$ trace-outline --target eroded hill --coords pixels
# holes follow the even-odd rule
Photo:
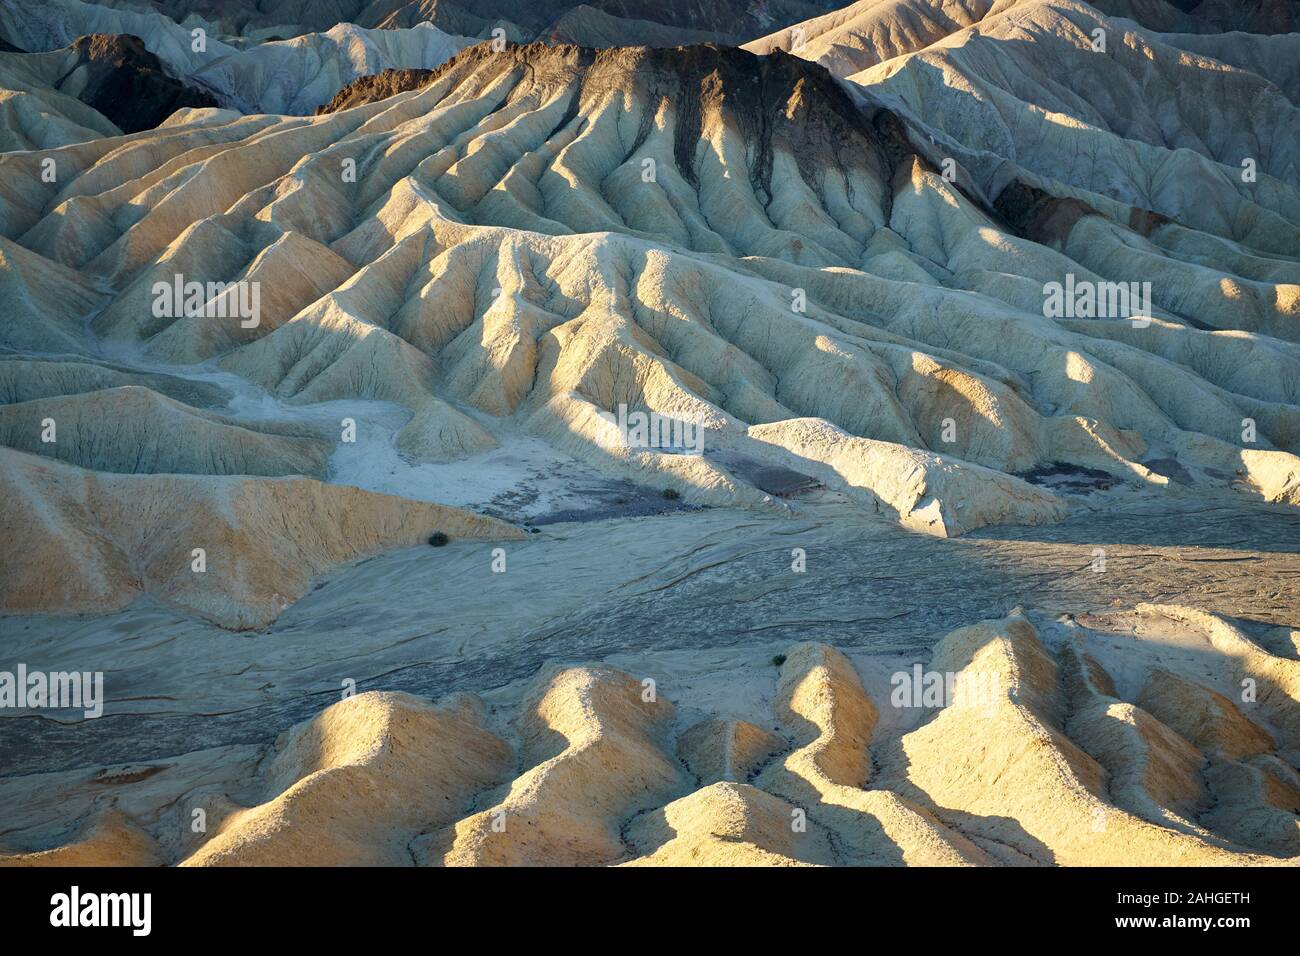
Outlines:
[[[1300,778],[1295,774],[1298,662],[1267,651],[1225,621],[1183,608],[1145,605],[1136,612],[1050,625],[1049,640],[1020,612],[953,631],[936,644],[924,671],[859,656],[860,665],[826,644],[800,643],[783,654],[778,672],[755,681],[745,715],[677,710],[650,679],[603,665],[554,666],[489,701],[464,693],[433,704],[410,694],[374,692],[344,698],[264,747],[227,747],[167,760],[6,781],[0,789],[27,804],[21,836],[10,835],[0,865],[943,865],[1268,865],[1295,861],[1300,850]],[[53,788],[81,823],[68,841],[49,846],[51,828],[36,825]],[[1107,642],[1121,635],[1157,637],[1159,643],[1102,663]],[[942,691],[908,684],[914,674],[953,675]],[[1242,704],[1238,691],[1245,680],[1258,681],[1259,695]],[[1208,651],[1224,662],[1208,673],[1197,660]],[[1118,684],[1107,668],[1116,662],[1124,669]]]
[[[183,109],[156,128],[0,154],[0,536],[30,544],[0,556],[0,592],[23,651],[80,653],[124,680],[110,700],[135,702],[104,731],[46,721],[14,755],[30,773],[37,744],[58,757],[57,773],[0,780],[27,810],[1,831],[10,862],[323,863],[1268,863],[1296,858],[1294,554],[1286,539],[1300,499],[1300,207],[1290,38],[1213,33],[1215,5],[1130,4],[1123,10],[1038,1],[941,5],[949,20],[904,30],[918,4],[871,5],[857,60],[699,45],[675,49],[475,44],[427,73],[360,79],[316,117]],[[980,705],[900,713],[881,678],[914,665],[991,678],[998,691]],[[690,427],[694,441],[645,442],[626,427],[634,414]],[[172,818],[197,807],[213,822],[201,838]],[[323,709],[356,674],[373,690]],[[641,696],[657,673],[687,696],[671,694]],[[1123,610],[1174,593],[1188,607]],[[188,661],[180,669],[153,666],[153,647]],[[485,705],[443,690],[481,691]]]

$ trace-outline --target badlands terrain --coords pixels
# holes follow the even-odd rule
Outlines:
[[[855,4],[391,2],[0,2],[0,863],[11,865],[1274,865],[1300,862],[1300,20],[1295,3],[1204,0],[860,0]],[[102,709],[14,693],[18,670],[102,676]],[[628,427],[636,416],[681,427],[664,443]]]

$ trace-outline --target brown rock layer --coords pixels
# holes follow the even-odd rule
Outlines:
[[[432,71],[424,69],[387,69],[378,73],[360,77],[339,90],[330,102],[316,109],[315,116],[326,115],[388,98],[394,95],[423,87],[432,75]]]

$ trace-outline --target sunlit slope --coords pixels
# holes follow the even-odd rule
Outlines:
[[[97,471],[324,476],[338,430],[240,419],[235,408],[190,409],[95,371],[109,355],[130,355],[154,372],[233,374],[288,410],[340,403],[392,402],[410,415],[393,442],[409,463],[468,461],[499,446],[491,424],[505,422],[612,476],[678,492],[689,505],[784,508],[753,479],[753,465],[793,470],[914,531],[949,536],[990,524],[1056,521],[1072,504],[1035,477],[1063,469],[1170,494],[1247,494],[1283,504],[1300,502],[1300,265],[1286,254],[1297,238],[1294,106],[1256,75],[1113,40],[1108,55],[1079,46],[1094,13],[1079,5],[1041,4],[1004,18],[1006,38],[954,35],[952,47],[894,59],[860,87],[797,57],[701,47],[667,50],[479,45],[463,52],[414,90],[317,118],[200,114],[147,133],[0,157],[0,281],[5,341],[17,352],[80,356],[78,370],[51,382],[43,366],[17,370],[32,397],[4,410],[9,447]],[[1014,100],[1046,57],[1070,55],[1141,83],[1186,81],[1186,91],[1121,111],[1099,94],[1040,83],[1037,105]],[[158,309],[158,291],[177,280],[260,289],[259,319]],[[1150,316],[1048,309],[1048,288],[1149,283]],[[703,456],[635,444],[615,424],[620,407],[701,426]],[[91,411],[112,397],[135,423],[104,441],[57,447],[38,437],[46,419],[69,418],[64,434],[95,432]],[[1254,90],[1256,109],[1217,119],[1195,97]],[[1249,140],[1259,153],[1255,182],[1236,182],[1224,155]],[[180,441],[156,448],[160,429],[212,436],[207,463]],[[987,87],[946,83],[968,59]]]
[[[1019,613],[958,629],[939,641],[925,670],[948,690],[903,692],[911,669],[864,678],[846,655],[824,644],[798,644],[748,691],[771,703],[762,727],[724,712],[699,717],[680,714],[653,681],[602,664],[550,667],[490,707],[472,695],[457,694],[436,705],[410,694],[375,691],[345,698],[284,733],[272,745],[197,752],[145,769],[105,767],[9,781],[7,790],[56,786],[79,822],[55,843],[39,827],[8,835],[0,865],[43,865],[78,862],[202,865],[1262,865],[1295,863],[1300,853],[1300,778],[1293,769],[1300,698],[1296,660],[1270,652],[1221,619],[1183,608],[1145,606],[1132,613],[1053,629],[1049,639]],[[1101,632],[1127,633],[1122,690],[1090,648]],[[1172,671],[1168,651],[1177,645],[1190,663]],[[196,807],[204,812],[202,830],[188,825]]]

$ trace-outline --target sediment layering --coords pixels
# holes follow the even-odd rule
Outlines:
[[[450,35],[427,23],[404,29],[369,29],[342,22],[325,31],[254,43],[219,34],[211,25],[180,24],[156,13],[88,4],[75,0],[32,3],[21,0],[0,2],[0,33],[29,53],[59,52],[66,57],[79,54],[88,34],[122,35],[114,43],[141,47],[133,59],[157,58],[169,74],[190,90],[188,96],[206,98],[210,103],[177,102],[175,106],[215,105],[245,113],[310,114],[354,78],[392,68],[432,68],[473,42],[470,38]],[[154,127],[148,103],[137,105],[127,132]],[[69,66],[50,83],[59,88],[73,67]],[[48,72],[62,61],[47,56]],[[124,101],[119,108],[128,114],[133,104]],[[1,73],[0,84],[11,85]]]
[[[187,106],[127,134],[77,98],[87,87],[30,72],[69,52],[1,53],[0,193],[0,539],[0,619],[15,646],[126,676],[114,741],[48,720],[36,735],[69,761],[1,780],[0,845],[10,863],[327,864],[1267,864],[1300,858],[1294,548],[1256,529],[1293,527],[1300,504],[1300,46],[1278,16],[1153,1],[863,2],[741,49],[711,45],[613,48],[468,42],[412,20],[420,4],[370,10],[362,25],[301,23],[289,40],[265,42],[278,7],[228,11],[202,56],[168,17],[57,0],[79,22],[152,17],[143,45],[176,79],[212,91],[221,107]],[[824,523],[889,551],[914,582],[908,608],[878,608],[889,567],[790,592],[754,557],[780,540],[780,574],[801,575]],[[1206,561],[1199,597],[1181,563],[1175,599],[1146,574],[1103,585],[1128,538],[1091,518],[1125,508],[1161,562]],[[997,693],[931,707],[893,703],[887,674],[917,664]],[[148,633],[160,648],[234,642],[177,677],[103,635]],[[846,638],[781,643],[780,670],[715,671],[792,621]],[[1002,562],[1023,581],[1052,580],[1039,605],[979,624]],[[22,20],[16,0],[0,0],[0,35],[37,52],[69,44],[52,19]],[[637,13],[555,4],[557,40]],[[701,444],[634,441],[625,425],[633,415],[689,427]],[[616,658],[660,645],[686,698]],[[890,655],[846,632],[915,614]],[[418,590],[438,601],[389,634],[369,632]],[[338,702],[338,662],[353,658],[369,690]],[[685,643],[675,601],[717,620]],[[1243,531],[1198,550],[1203,515]],[[152,738],[166,758],[124,763],[120,749]],[[958,550],[970,536],[1004,535],[1002,551]],[[489,27],[488,5],[465,5],[465,30]],[[472,666],[449,695],[444,668]],[[491,597],[483,579],[527,583]],[[1056,586],[1065,563],[1088,585]],[[919,563],[953,583],[924,587]]]
[[[1062,497],[1023,478],[1051,465],[1093,470],[1133,484],[1237,490],[1282,503],[1300,499],[1299,427],[1295,265],[1278,254],[1298,228],[1237,191],[1231,229],[1191,205],[1197,181],[1162,200],[1163,216],[1075,187],[1063,198],[1027,171],[984,204],[938,174],[895,113],[865,106],[818,67],[777,52],[766,58],[710,47],[660,51],[478,46],[462,54],[418,90],[312,120],[253,117],[194,122],[109,149],[106,141],[2,157],[6,286],[33,318],[21,331],[26,347],[90,350],[74,329],[89,306],[95,339],[166,365],[212,362],[290,403],[354,400],[399,402],[413,417],[397,436],[400,451],[417,461],[444,462],[496,447],[475,413],[510,418],[557,448],[616,475],[675,489],[691,504],[773,506],[771,498],[719,459],[629,449],[603,415],[625,406],[701,426],[708,447],[805,473],[914,529],[947,536],[992,523],[1053,521],[1069,509]],[[1045,318],[1041,302],[1044,282],[1128,282],[1138,262],[1155,278],[1153,318]],[[269,292],[256,328],[232,318],[156,316],[156,286],[179,276],[202,283],[257,283]],[[1295,190],[1274,178],[1296,133],[1277,122],[1278,159],[1261,156],[1259,188],[1284,201]],[[1246,277],[1203,266],[1197,243],[1217,243]],[[1191,174],[1223,175],[1185,149]],[[40,182],[45,158],[64,171],[55,183]],[[25,411],[33,424],[42,421],[45,398]],[[1200,232],[1164,217],[1200,218]]]
[[[48,147],[148,128],[180,106],[210,105],[186,100],[210,98],[214,105],[244,113],[264,112],[309,115],[351,81],[385,71],[431,69],[477,39],[538,40],[590,47],[613,46],[671,47],[694,43],[734,43],[823,12],[828,4],[819,0],[773,0],[752,11],[747,0],[711,0],[675,6],[631,0],[596,0],[590,5],[558,0],[521,5],[510,0],[409,0],[331,3],[322,8],[300,3],[154,3],[123,6],[73,0],[0,0],[0,52],[60,53],[55,56],[0,63],[0,150]],[[79,91],[84,79],[67,65],[91,34],[117,36],[116,45],[135,44],[162,63],[169,76],[163,85],[149,74],[144,102],[121,101],[115,116],[102,110],[115,127],[71,107],[58,97],[71,74],[74,97],[89,102]],[[120,86],[155,70],[132,63],[129,73],[119,69],[112,85]],[[171,99],[172,109],[155,117],[159,105]]]
[[[324,115],[382,100],[400,93],[422,88],[432,75],[432,71],[421,69],[388,69],[381,72],[360,77],[340,89],[328,103],[316,109],[315,115]]]

